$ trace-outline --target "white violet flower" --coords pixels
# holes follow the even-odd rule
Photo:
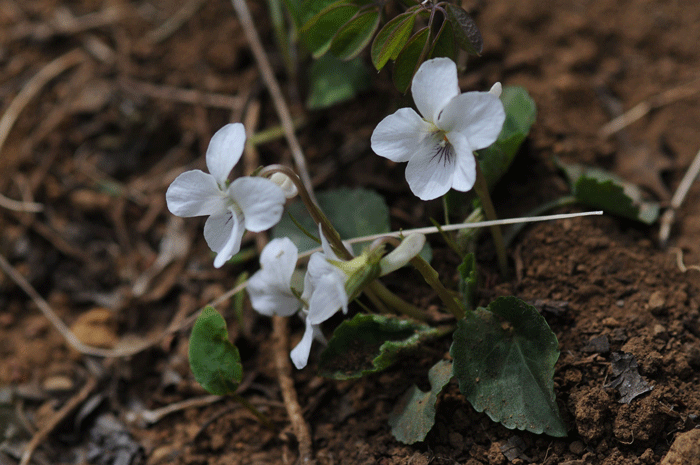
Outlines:
[[[382,120],[375,129],[371,138],[371,146],[375,153],[396,162],[408,162],[405,173],[407,181],[413,193],[423,200],[430,200],[442,196],[451,188],[461,191],[469,191],[476,181],[476,160],[472,152],[489,146],[496,141],[505,120],[505,109],[498,97],[500,86],[494,86],[491,92],[474,92],[460,93],[456,64],[448,58],[436,58],[424,62],[414,76],[411,89],[413,98],[420,115],[410,108],[402,108]]]
[[[242,155],[246,137],[243,125],[239,123],[225,125],[213,135],[206,153],[206,163],[210,174],[197,170],[187,171],[178,176],[169,187],[166,193],[166,199],[169,210],[176,216],[184,217],[209,216],[204,227],[204,235],[208,245],[217,255],[214,261],[214,266],[219,268],[240,250],[242,237],[246,229],[255,232],[267,230],[280,221],[286,197],[281,188],[270,180],[258,177],[240,177],[229,184],[227,177]]]

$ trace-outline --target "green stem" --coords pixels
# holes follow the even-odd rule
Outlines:
[[[449,311],[458,319],[462,319],[465,315],[465,311],[458,303],[451,292],[447,289],[444,286],[439,279],[439,274],[430,264],[418,255],[411,260],[411,264],[419,271],[429,285],[434,289]]]
[[[498,219],[489,193],[488,184],[481,170],[480,165],[477,158],[476,165],[476,180],[474,188],[481,201],[484,212],[488,220],[494,221]],[[508,278],[508,263],[505,245],[500,227],[496,225],[489,228],[491,232],[496,250],[500,270],[503,278]]]
[[[420,321],[426,321],[427,317],[423,311],[419,308],[402,299],[385,287],[382,283],[375,279],[364,292],[370,291],[378,298],[390,307],[402,314]]]
[[[263,414],[256,408],[246,399],[236,393],[232,393],[231,397],[235,400],[254,415],[265,426],[269,429],[274,431],[276,429],[273,423]]]

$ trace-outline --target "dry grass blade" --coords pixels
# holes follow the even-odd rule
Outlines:
[[[692,184],[698,176],[700,172],[700,152],[699,150],[678,186],[670,202],[670,207],[662,216],[660,222],[659,240],[662,247],[666,245],[670,235],[670,231],[675,217],[675,211],[680,208]]]
[[[49,63],[30,79],[8,106],[0,121],[0,153],[9,134],[19,115],[28,104],[41,90],[48,82],[68,69],[84,61],[88,57],[79,49],[74,49]],[[5,197],[0,194],[0,206],[16,211],[39,212],[43,207],[39,204],[14,201]]]
[[[279,84],[276,79],[271,65],[262,45],[251,15],[245,0],[231,0],[245,34],[256,60],[259,69],[272,98],[274,105],[283,126],[286,138],[290,148],[301,179],[312,198],[316,202],[311,181],[303,152],[294,132],[294,125],[290,111],[286,103]]]

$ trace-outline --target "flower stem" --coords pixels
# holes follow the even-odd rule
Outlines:
[[[477,158],[476,167],[476,180],[474,188],[481,201],[482,206],[487,219],[493,221],[497,220],[497,216],[489,193],[488,184],[481,170],[480,165]],[[508,271],[508,264],[505,245],[500,227],[496,225],[490,227],[491,232],[496,250],[500,270],[503,278],[507,278],[509,274]]]
[[[426,321],[427,317],[423,311],[419,308],[402,299],[388,289],[379,281],[375,279],[364,292],[370,291],[383,302],[398,312],[402,314],[420,321]]]
[[[434,289],[449,311],[458,319],[462,319],[465,315],[465,311],[458,303],[451,292],[447,289],[446,289],[439,279],[438,272],[426,261],[418,255],[411,260],[411,264],[419,271],[429,285]]]

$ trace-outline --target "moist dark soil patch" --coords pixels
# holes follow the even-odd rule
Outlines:
[[[254,262],[215,269],[198,220],[175,221],[165,207],[164,190],[180,171],[204,166],[203,156],[212,133],[228,121],[244,121],[251,132],[279,124],[230,3],[224,0],[204,1],[183,25],[160,38],[159,28],[187,2],[4,0],[0,5],[0,89],[3,113],[29,80],[50,62],[78,48],[83,54],[40,89],[19,115],[0,152],[0,192],[7,197],[42,203],[43,212],[29,213],[0,208],[0,252],[86,344],[110,348],[130,347],[158,334],[233,287],[239,272],[256,269]],[[700,272],[691,266],[700,264],[700,185],[695,183],[678,213],[668,249],[657,247],[658,230],[611,217],[577,219],[530,226],[518,236],[509,251],[514,276],[505,282],[498,276],[493,249],[485,235],[478,250],[480,304],[512,294],[538,307],[558,337],[561,352],[554,378],[557,401],[570,433],[563,440],[504,428],[469,406],[452,381],[438,401],[436,425],[423,443],[407,446],[393,439],[387,421],[395,403],[414,383],[427,390],[427,369],[449,355],[449,337],[434,342],[384,372],[353,381],[330,381],[313,375],[320,348],[313,348],[309,367],[293,374],[318,464],[607,464],[699,463],[700,400]],[[552,158],[602,167],[642,186],[650,196],[666,204],[700,146],[699,79],[700,8],[696,1],[652,2],[646,0],[461,2],[474,15],[486,42],[483,56],[470,59],[460,83],[463,90],[487,90],[494,81],[526,87],[538,105],[537,123],[513,166],[493,194],[501,217],[514,217],[568,192]],[[246,306],[239,323],[226,303],[230,334],[242,353],[245,377],[241,394],[266,414],[280,430],[268,431],[249,413],[229,399],[189,407],[158,419],[148,417],[152,410],[205,396],[187,366],[187,331],[174,332],[153,347],[132,357],[105,359],[77,354],[8,275],[0,272],[0,387],[3,417],[16,430],[0,449],[0,463],[14,463],[25,442],[94,376],[101,381],[43,442],[34,455],[36,463],[257,464],[295,463],[298,445],[290,427],[275,375],[270,324]],[[371,154],[368,138],[382,117],[412,101],[395,93],[387,69],[373,77],[372,87],[356,100],[307,116],[299,133],[317,189],[363,186],[379,190],[391,207],[393,229],[425,226],[442,215],[440,202],[419,202],[407,189],[402,167]],[[275,46],[264,2],[248,2],[295,116],[303,115],[304,74],[290,81]],[[437,315],[438,301],[408,269],[385,282],[401,295]],[[653,103],[651,112],[612,137],[602,137],[599,130],[618,113],[644,101]],[[290,151],[280,139],[261,146],[244,170],[266,163],[291,163]],[[186,251],[160,272],[151,274],[163,238],[170,234],[189,244]],[[447,282],[456,282],[456,259],[439,238],[431,238],[436,266]],[[622,359],[638,366],[625,386],[616,385],[612,363]],[[290,322],[293,345],[302,337],[302,324]],[[100,14],[103,22],[81,23],[91,12]]]

